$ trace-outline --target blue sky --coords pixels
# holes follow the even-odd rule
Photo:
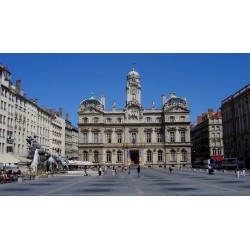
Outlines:
[[[106,108],[110,108],[115,100],[118,109],[124,108],[126,99],[126,75],[132,68],[133,62],[135,62],[135,68],[141,74],[142,96],[142,104],[144,108],[150,108],[153,100],[155,101],[157,109],[161,107],[162,94],[166,94],[168,98],[171,91],[175,91],[177,96],[181,97],[186,96],[191,109],[190,120],[192,122],[196,121],[198,115],[207,111],[208,107],[217,110],[221,105],[221,101],[246,85],[250,82],[250,54],[207,54],[193,53],[179,54],[127,53],[81,53],[74,54],[70,53],[46,53],[48,54],[36,53],[0,53],[0,63],[9,67],[12,74],[12,82],[15,83],[16,79],[22,79],[22,87],[25,91],[28,98],[39,98],[39,105],[44,105],[48,108],[63,108],[63,116],[68,110],[72,124],[77,125],[77,113],[78,107],[81,101],[90,97],[92,91],[99,100],[101,95],[106,95]]]

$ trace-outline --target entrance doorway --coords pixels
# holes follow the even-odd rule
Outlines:
[[[139,150],[130,150],[131,164],[139,164]]]

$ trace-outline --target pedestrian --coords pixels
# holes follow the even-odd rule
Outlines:
[[[112,175],[115,175],[115,167],[113,165],[112,170]]]
[[[130,174],[130,164],[128,167],[128,174]]]
[[[169,169],[170,175],[173,170],[172,166],[170,166]]]
[[[85,176],[88,176],[87,171],[87,166],[84,167]]]
[[[140,166],[139,164],[137,168],[138,178],[140,177]]]
[[[101,166],[99,166],[98,173],[99,171],[99,176],[101,176],[101,172],[102,172]]]
[[[104,166],[104,175],[107,175],[107,166]]]
[[[246,167],[243,167],[242,172],[243,177],[245,177],[246,173]]]
[[[240,170],[238,166],[237,167],[235,171],[238,178],[240,177]]]
[[[117,175],[117,167],[115,165],[114,168],[115,175]]]

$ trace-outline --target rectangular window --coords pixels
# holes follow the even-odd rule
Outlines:
[[[151,143],[151,133],[147,133],[146,136],[146,141],[147,143]]]
[[[147,151],[147,162],[152,162],[152,152],[151,151]]]
[[[122,143],[122,134],[121,133],[117,133],[117,141],[118,143]]]
[[[186,140],[186,135],[185,137],[186,133],[185,132],[181,132],[181,142],[185,142]]]
[[[170,142],[175,142],[175,132],[170,132]]]
[[[107,133],[106,135],[107,139],[107,143],[111,143],[111,133]]]
[[[98,133],[94,133],[93,135],[93,139],[94,143],[99,143],[99,140]]]
[[[158,132],[157,135],[157,142],[162,142],[162,133]]]
[[[123,152],[119,151],[117,153],[117,162],[122,162],[122,153]]]
[[[88,143],[88,133],[83,133],[83,143]]]
[[[111,162],[111,152],[109,151],[107,151],[106,156],[106,160],[107,162]]]

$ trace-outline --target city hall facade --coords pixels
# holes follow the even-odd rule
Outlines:
[[[80,104],[78,112],[79,144],[79,160],[94,162],[96,165],[126,167],[130,165],[139,164],[146,167],[187,167],[191,166],[190,120],[189,117],[190,111],[186,98],[178,98],[175,93],[171,93],[169,98],[162,94],[162,106],[159,110],[155,108],[155,104],[153,101],[151,109],[144,109],[141,102],[141,83],[139,74],[134,68],[127,74],[126,93],[126,104],[124,109],[116,109],[116,105],[114,102],[111,110],[105,109],[105,98],[103,95],[99,100],[93,95],[88,99],[83,100]]]

